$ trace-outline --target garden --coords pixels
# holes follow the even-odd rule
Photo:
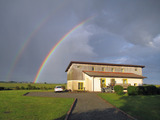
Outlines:
[[[98,94],[100,97],[107,101],[111,104],[137,119],[142,120],[159,120],[160,118],[160,88],[153,85],[139,86],[129,86],[127,89],[128,93],[124,93],[123,90],[123,88],[124,87],[116,85],[118,86],[114,86],[115,93],[102,93]]]

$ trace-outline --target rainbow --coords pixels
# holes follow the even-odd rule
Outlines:
[[[16,54],[14,58],[12,64],[11,62],[11,66],[7,74],[6,79],[8,81],[9,81],[12,74],[16,66],[24,51],[25,50],[32,39],[36,34],[42,27],[43,26],[44,26],[51,17],[61,8],[65,5],[66,5],[66,2],[64,2],[58,5],[57,6],[55,10],[50,14],[49,14],[37,24],[34,28],[36,28],[29,34],[29,38],[28,36],[26,40],[25,39],[17,53]]]
[[[72,33],[84,24],[93,18],[95,16],[91,16],[93,17],[90,17],[84,20],[74,27],[61,38],[52,48],[43,61],[39,69],[38,70],[38,71],[34,80],[33,83],[36,83],[38,81],[39,77],[43,70],[45,65],[46,65],[50,57],[58,46]]]

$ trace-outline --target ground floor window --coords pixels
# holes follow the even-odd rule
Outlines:
[[[100,80],[101,84],[101,88],[106,87],[106,79],[105,78],[101,78]]]
[[[116,79],[111,79],[110,84],[111,86],[115,86],[116,81],[114,80]]]
[[[83,90],[83,82],[78,82],[78,90]]]
[[[137,86],[137,83],[134,83],[134,86]]]
[[[123,79],[123,84],[128,84],[128,80],[127,79]]]

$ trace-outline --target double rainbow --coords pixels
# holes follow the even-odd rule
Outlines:
[[[39,69],[38,70],[38,71],[34,80],[33,83],[36,83],[38,80],[40,76],[40,75],[42,72],[45,66],[49,60],[49,59],[54,52],[57,47],[70,35],[76,30],[84,24],[93,18],[95,16],[91,16],[93,17],[90,17],[84,20],[74,27],[61,38],[52,48],[43,61]]]

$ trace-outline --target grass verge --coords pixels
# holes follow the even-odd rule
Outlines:
[[[142,96],[129,96],[126,94],[122,96],[120,96],[116,94],[112,94],[100,93],[101,94],[97,94],[101,97],[118,108],[122,110],[132,116],[140,120],[156,120],[160,119],[160,95],[156,95]]]
[[[27,92],[32,92],[28,90],[13,90],[11,91],[0,91],[0,120],[40,120],[47,120],[60,119],[64,119],[74,100],[75,99],[69,98],[55,98],[43,97],[39,97],[21,96]]]

